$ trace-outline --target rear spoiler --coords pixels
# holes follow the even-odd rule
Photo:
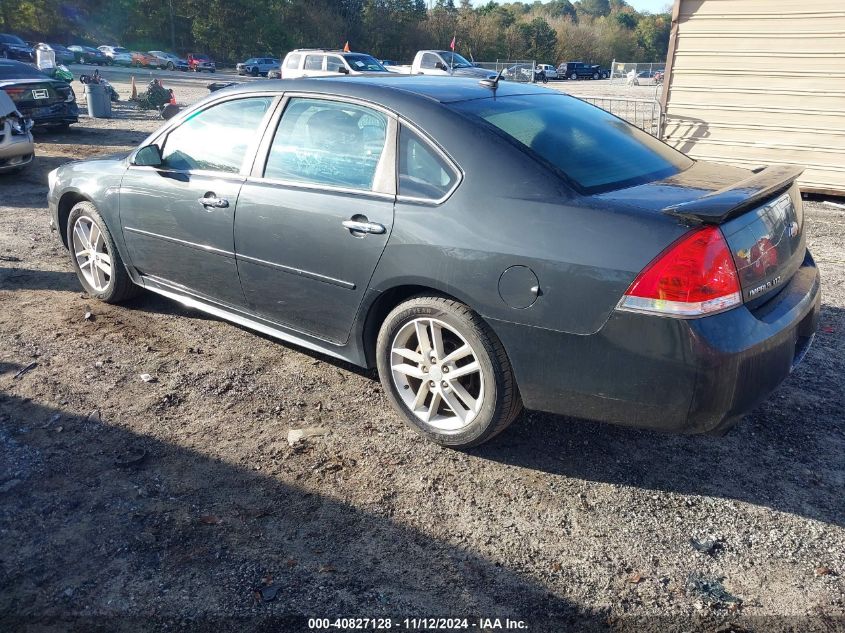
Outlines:
[[[764,200],[788,189],[803,172],[804,168],[792,166],[769,166],[758,171],[747,178],[734,184],[691,201],[670,206],[663,209],[663,213],[684,219],[707,224],[720,224],[740,214]]]

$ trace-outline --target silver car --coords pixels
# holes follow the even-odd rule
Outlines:
[[[24,119],[12,100],[5,91],[0,90],[0,173],[16,171],[33,161],[35,149],[31,131],[32,124],[31,120]]]
[[[250,75],[256,77],[260,75],[267,75],[272,70],[280,68],[280,59],[269,57],[255,57],[246,60],[246,62],[238,63],[236,67],[238,75]]]

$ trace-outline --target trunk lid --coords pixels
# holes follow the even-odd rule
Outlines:
[[[737,268],[744,302],[753,309],[776,295],[787,283],[803,263],[806,253],[802,201],[795,181],[803,170],[790,166],[770,167],[751,171],[698,162],[686,171],[666,179],[599,195],[597,199],[606,199],[675,218],[691,225],[710,224],[718,225],[725,238]]]

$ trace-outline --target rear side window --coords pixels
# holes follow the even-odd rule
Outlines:
[[[290,69],[297,69],[301,58],[301,54],[295,53],[287,56],[285,63],[285,68]]]
[[[475,119],[488,123],[555,167],[585,193],[596,193],[630,186],[671,176],[691,166],[692,160],[636,127],[598,108],[566,95],[517,95],[494,99],[482,99],[457,103],[453,107]]]
[[[275,179],[364,190],[372,189],[379,160],[384,149],[386,137],[387,121],[383,114],[368,108],[346,103],[293,97],[288,104],[280,120],[267,160],[264,176]]]
[[[304,70],[322,70],[323,60],[323,56],[319,55],[308,55],[305,57]]]
[[[239,172],[249,146],[255,141],[261,121],[273,101],[272,97],[255,97],[224,102],[194,114],[168,134],[162,153],[164,167],[181,171],[201,170],[234,173]]]
[[[431,200],[439,200],[449,193],[457,179],[457,175],[451,166],[427,143],[406,126],[402,126],[400,131],[399,148],[399,196]]]

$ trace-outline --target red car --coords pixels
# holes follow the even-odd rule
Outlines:
[[[191,71],[198,72],[206,71],[212,73],[216,73],[216,65],[207,55],[201,54],[192,54],[188,53],[187,58],[188,66]]]

